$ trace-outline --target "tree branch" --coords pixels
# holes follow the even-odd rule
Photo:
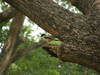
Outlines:
[[[10,19],[16,15],[17,11],[16,9],[15,11],[15,9],[11,7],[12,8],[9,8],[1,13],[0,14],[0,23],[1,23]]]
[[[47,31],[55,36],[57,36],[63,43],[63,44],[60,49],[59,54],[59,56],[60,58],[66,60],[64,61],[69,61],[77,63],[85,66],[90,67],[100,72],[100,53],[100,11],[98,10],[94,10],[89,13],[89,15],[85,15],[74,14],[66,10],[55,3],[51,0],[4,0],[7,2],[17,9],[22,12],[41,27],[45,29]],[[83,7],[86,1],[87,0],[84,0]],[[91,4],[92,1],[93,0],[89,0]],[[51,31],[53,30],[54,32]],[[86,7],[85,9],[87,9]],[[57,33],[54,33],[55,32]],[[87,61],[89,62],[86,62]]]
[[[17,49],[15,53],[13,54],[12,59],[13,59],[12,62],[16,61],[17,60],[23,56],[24,56],[33,50],[37,50],[35,49],[43,46],[48,43],[44,42],[46,41],[42,41],[38,43],[33,43],[33,44],[27,47],[23,48],[21,48]]]
[[[3,75],[10,64],[11,64],[12,60],[13,59],[11,59],[14,52],[15,52],[15,47],[17,46],[15,46],[17,42],[17,38],[19,37],[19,34],[23,24],[24,18],[24,17],[21,13],[17,13],[16,17],[14,18],[11,24],[10,29],[10,33],[7,39],[4,44],[4,46],[2,52],[0,56],[0,75]]]
[[[100,52],[100,51],[96,52],[98,51],[93,52],[95,51],[91,51],[91,55],[87,50],[87,53],[83,51],[84,52],[77,50],[72,50],[66,49],[65,51],[64,47],[66,46],[58,45],[46,44],[48,45],[44,45],[43,48],[44,49],[51,55],[55,57],[57,57],[61,60],[65,62],[67,62],[65,61],[75,63],[85,66],[89,67],[88,68],[96,70],[98,72],[100,72],[100,63],[99,65],[100,61],[99,62],[100,58],[99,60],[97,57]]]

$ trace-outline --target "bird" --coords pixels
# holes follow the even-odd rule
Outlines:
[[[58,41],[58,39],[51,35],[41,34],[42,39],[47,42],[56,41]]]

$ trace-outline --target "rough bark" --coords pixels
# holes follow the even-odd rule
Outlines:
[[[80,64],[96,70],[96,71],[100,72],[100,21],[100,1],[98,0],[94,0],[93,4],[92,1],[92,0],[78,0],[76,1],[80,2],[82,1],[83,3],[82,9],[85,8],[82,12],[84,13],[88,7],[88,15],[81,15],[72,13],[67,10],[66,10],[55,3],[51,0],[4,0],[20,11],[27,16],[33,21],[50,33],[59,38],[63,43],[60,48],[57,54],[60,59],[66,61],[68,61]],[[90,6],[89,4],[90,2]],[[85,7],[86,5],[86,9]],[[92,7],[94,8],[91,8]]]

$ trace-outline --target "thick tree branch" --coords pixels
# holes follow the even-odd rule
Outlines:
[[[75,14],[72,13],[67,10],[66,10],[55,3],[51,0],[4,0],[7,2],[17,9],[22,12],[41,27],[45,29],[47,31],[55,36],[56,36],[64,43],[61,47],[60,51],[59,52],[59,56],[60,58],[66,60],[64,61],[69,61],[77,63],[85,66],[90,67],[100,72],[100,53],[100,12],[98,8],[98,10],[94,10],[86,16]],[[91,4],[92,1],[93,0],[89,0]],[[84,4],[86,0],[84,0]],[[54,32],[50,31],[53,30]],[[88,63],[91,62],[93,63]],[[54,33],[55,32],[57,33]]]
[[[12,8],[9,8],[1,13],[0,14],[0,23],[1,23],[10,19],[16,15],[17,11],[16,9],[15,11],[15,9],[11,7]]]
[[[46,44],[48,45],[44,45],[43,48],[44,49],[50,54],[55,57],[57,57],[61,60],[63,61],[67,61],[70,62],[75,63],[86,66],[89,68],[91,68],[99,72],[100,72],[100,66],[99,68],[100,64],[99,65],[100,61],[97,61],[100,60],[100,59],[97,58],[96,55],[97,53],[97,56],[100,52],[100,51],[96,52],[91,51],[91,54],[88,54],[90,52],[86,51],[89,52],[87,54],[86,56],[84,51],[82,52],[81,52],[78,50],[68,50],[70,49],[66,50],[64,49],[65,45],[64,48],[62,45],[58,45]]]

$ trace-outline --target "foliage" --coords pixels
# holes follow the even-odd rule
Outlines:
[[[98,74],[92,70],[90,70],[77,64],[68,63],[68,62],[65,63],[56,58],[52,57],[46,52],[42,49],[41,48],[37,48],[39,49],[34,50],[24,57],[23,57],[14,63],[13,63],[9,69],[8,75],[85,75],[86,72],[88,75],[100,75]]]
[[[9,23],[8,22],[10,21],[7,21],[0,24],[0,48],[2,48],[5,40],[9,32],[9,26],[8,28]],[[0,50],[0,52],[1,52],[1,51]]]

